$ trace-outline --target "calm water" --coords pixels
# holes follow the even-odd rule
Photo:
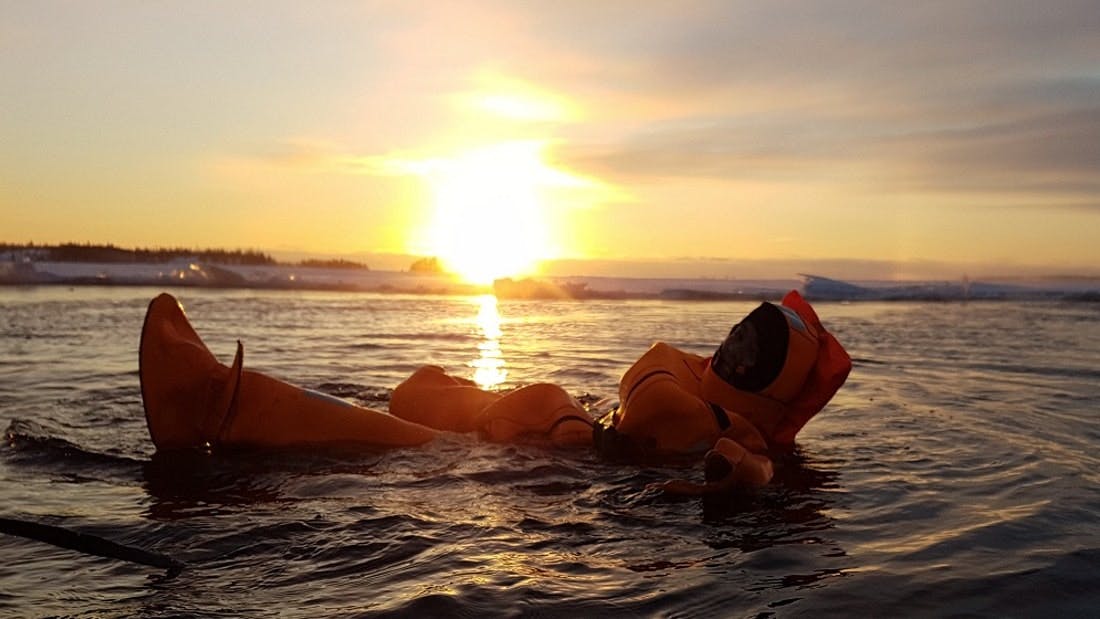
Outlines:
[[[454,434],[422,448],[384,452],[260,454],[173,461],[153,457],[140,403],[136,350],[144,310],[156,289],[0,288],[0,426],[8,429],[0,454],[0,516],[35,519],[169,554],[190,564],[179,576],[0,535],[0,616],[148,616],[301,617],[406,614],[449,616],[545,615],[770,616],[1094,616],[1100,612],[1100,425],[1100,304],[820,304],[819,313],[853,355],[854,373],[830,406],[800,433],[799,450],[783,463],[772,486],[723,501],[669,500],[644,489],[648,481],[701,474],[699,470],[606,465],[588,453],[548,452],[533,447],[492,445]],[[245,366],[382,409],[392,387],[420,364],[435,363],[503,389],[539,380],[555,381],[588,401],[614,396],[620,373],[657,338],[706,355],[750,303],[592,302],[490,302],[480,299],[274,292],[177,290],[177,295],[210,348],[227,362],[238,338],[245,342]]]

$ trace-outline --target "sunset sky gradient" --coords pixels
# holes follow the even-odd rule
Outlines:
[[[638,275],[649,265],[680,264],[683,275],[776,276],[823,265],[839,276],[1046,273],[1100,274],[1100,13],[1095,2],[735,2],[718,0],[663,2],[3,2],[0,18],[0,242],[110,242],[124,246],[190,246],[263,249],[279,255],[343,256],[438,253],[441,230],[458,230],[489,252],[514,253],[536,242],[519,228],[537,226],[541,257],[614,261]],[[528,200],[530,212],[478,210],[477,200]]]

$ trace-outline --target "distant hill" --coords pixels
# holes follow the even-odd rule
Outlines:
[[[415,260],[410,266],[409,271],[415,273],[427,273],[434,274],[443,273],[445,270],[437,257],[426,257]]]
[[[328,259],[324,260],[318,259],[307,259],[296,263],[300,266],[314,268],[339,269],[348,269],[369,270],[369,266],[363,263],[344,259]]]
[[[189,259],[212,264],[257,266],[279,264],[268,254],[254,250],[197,249],[189,248],[121,248],[111,244],[86,244],[68,243],[56,245],[17,244],[0,244],[0,258],[15,260],[21,258],[36,261],[59,262],[132,263],[165,263],[183,259]]]

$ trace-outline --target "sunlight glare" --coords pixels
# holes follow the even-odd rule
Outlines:
[[[575,118],[578,114],[576,107],[568,99],[528,82],[492,72],[484,72],[476,77],[477,89],[465,94],[462,99],[468,107],[477,112],[489,115],[497,120],[544,123],[549,122],[562,122]]]
[[[479,357],[472,362],[474,370],[473,380],[481,389],[489,389],[501,385],[507,377],[507,372],[500,345],[502,335],[500,314],[498,310],[496,297],[490,293],[474,299],[478,304],[478,313],[476,319],[476,323],[482,339],[478,345]]]
[[[466,137],[452,142],[447,155],[429,155],[422,151],[413,156],[388,155],[370,160],[367,167],[385,174],[408,174],[422,178],[431,196],[431,214],[419,215],[424,221],[410,230],[406,244],[411,254],[438,257],[444,269],[475,285],[488,285],[498,278],[532,276],[543,261],[564,257],[579,257],[577,213],[599,204],[623,198],[620,190],[598,179],[577,174],[547,159],[553,130],[579,113],[569,100],[531,84],[487,72],[477,77],[479,87],[458,97],[463,111],[460,133]],[[512,136],[502,142],[493,138],[505,135]]]
[[[432,161],[428,173],[434,196],[435,216],[427,233],[429,249],[442,260],[446,268],[472,283],[487,284],[500,277],[532,274],[541,260],[555,257],[558,252],[547,219],[546,193],[554,188],[567,187],[581,181],[546,164],[543,159],[544,141],[513,141],[467,151],[451,159]]]
[[[556,120],[566,115],[560,105],[548,100],[525,97],[502,93],[481,96],[477,102],[477,106],[484,110],[501,117],[510,119],[535,121],[544,120]]]

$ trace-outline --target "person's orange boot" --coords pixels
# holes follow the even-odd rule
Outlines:
[[[170,294],[160,294],[150,303],[143,326],[139,352],[139,375],[147,425],[157,450],[223,447],[285,447],[341,443],[362,443],[381,446],[414,446],[430,441],[436,435],[433,430],[379,411],[361,407],[325,394],[301,388],[256,372],[242,370],[243,348],[239,342],[232,367],[219,363],[189,323],[180,305]]]
[[[151,301],[146,314],[141,335],[139,353],[139,379],[147,424],[154,445],[161,450],[203,447],[216,442],[232,406],[240,382],[243,352],[240,342],[232,366],[228,367],[217,361],[190,324],[176,298],[163,292]]]

